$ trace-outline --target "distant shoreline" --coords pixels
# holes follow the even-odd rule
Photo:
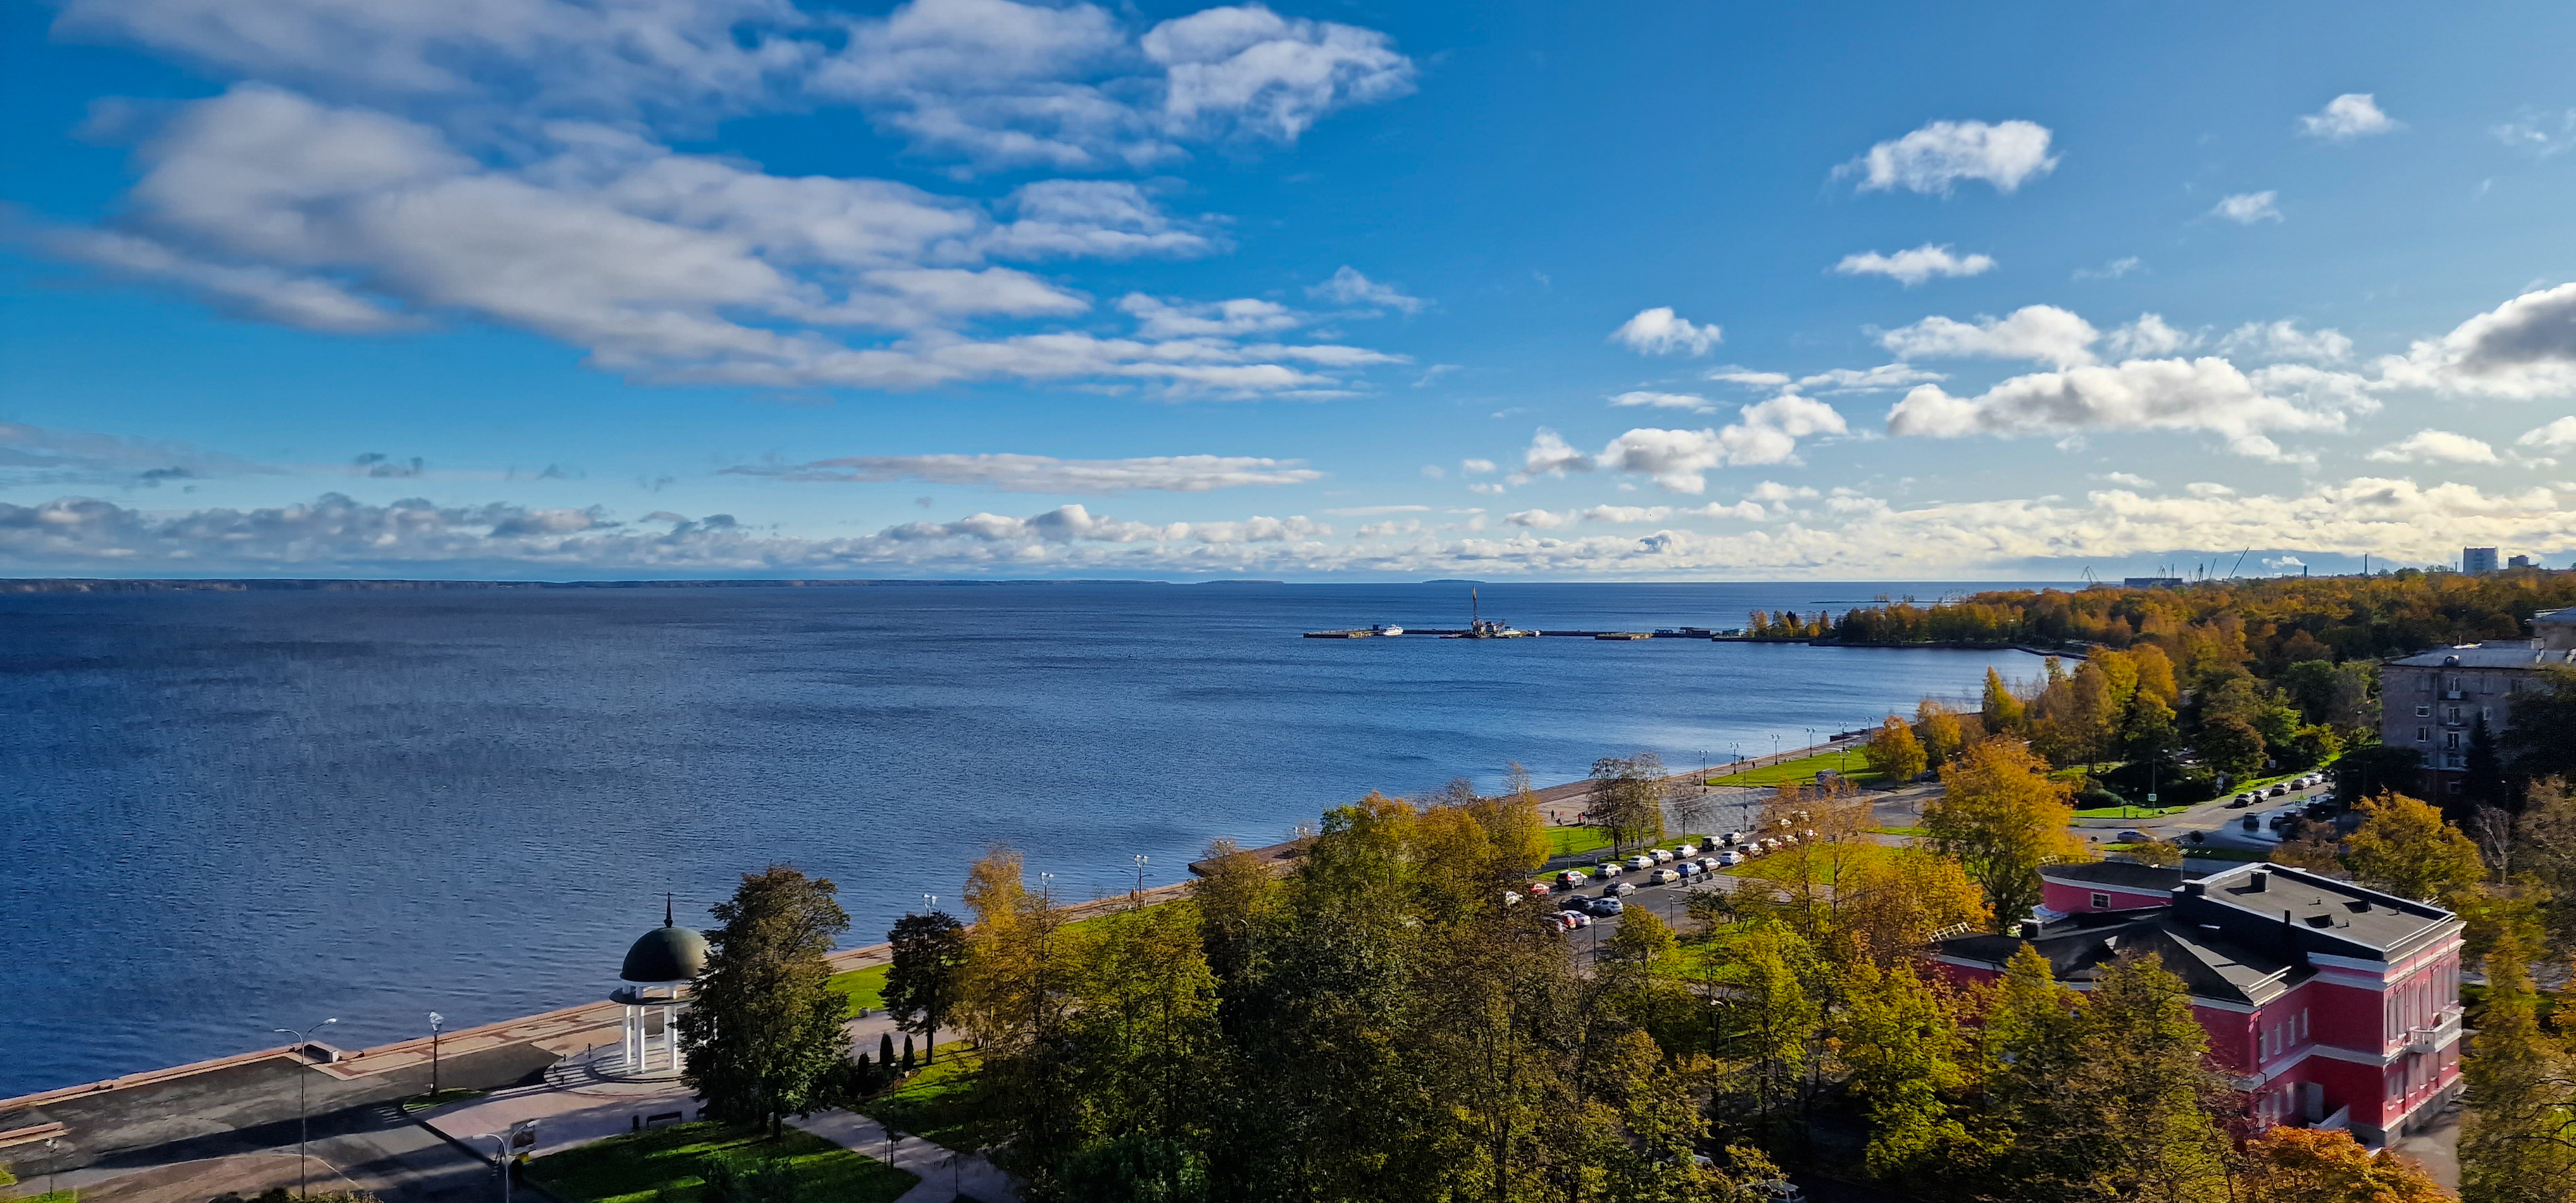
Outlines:
[[[558,581],[358,579],[182,578],[138,579],[96,578],[0,578],[0,594],[305,591],[316,592],[381,592],[530,589],[834,588],[867,587],[988,587],[1022,585],[1157,585],[1180,587],[1195,585],[1283,585],[1286,581],[1228,579],[1179,583],[1161,580],[1086,578],[1058,579],[705,579]]]

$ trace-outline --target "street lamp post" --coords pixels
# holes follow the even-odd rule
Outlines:
[[[937,895],[933,893],[924,893],[922,896],[925,902],[925,908],[926,912],[936,912]]]
[[[58,1138],[49,1137],[43,1142],[47,1160],[47,1192],[49,1196],[56,1192],[57,1154]]]
[[[299,1111],[299,1196],[308,1195],[307,1145],[309,1140],[309,1127],[306,1088],[308,1073],[299,1072],[297,1076]],[[301,1032],[291,1029],[279,1028],[274,1031],[296,1036],[296,1054],[299,1070],[309,1067],[309,1033],[338,1022],[335,1017],[323,1020]]]
[[[1150,858],[1144,854],[1137,854],[1132,857],[1135,868],[1136,876],[1136,892],[1139,899],[1141,899],[1145,870]]]
[[[440,1013],[433,1011],[427,1014],[433,1038],[433,1076],[431,1098],[434,1103],[440,1090],[439,1064],[440,1034],[444,1019]]]

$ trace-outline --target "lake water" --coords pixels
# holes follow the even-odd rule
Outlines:
[[[2028,677],[2038,662],[2017,653],[1579,640],[1301,640],[1302,630],[1360,625],[1465,626],[1465,586],[1056,585],[0,596],[0,961],[10,966],[0,1020],[0,1097],[268,1045],[271,1030],[339,1017],[331,1042],[352,1048],[420,1035],[433,1009],[455,1029],[602,997],[631,939],[659,923],[665,890],[693,926],[742,873],[781,860],[838,881],[860,945],[929,893],[951,908],[966,864],[992,841],[1009,842],[1074,898],[1123,888],[1143,852],[1150,884],[1175,880],[1214,837],[1261,844],[1372,788],[1410,794],[1462,775],[1492,787],[1516,759],[1543,785],[1580,776],[1595,757],[1653,748],[1675,767],[1804,743],[1808,730],[1854,729],[1925,694],[1971,696],[1988,664]],[[1741,625],[1750,608],[1840,611],[1884,593],[1931,598],[1966,586],[1801,584],[1487,586],[1484,613],[1527,627],[1603,629]]]

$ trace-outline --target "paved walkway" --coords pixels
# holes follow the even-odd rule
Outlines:
[[[497,1150],[491,1135],[505,1132],[514,1122],[538,1120],[533,1155],[541,1156],[637,1130],[643,1121],[677,1112],[687,1119],[696,1118],[697,1101],[677,1079],[654,1082],[622,1082],[600,1078],[589,1071],[591,1058],[617,1053],[613,1045],[567,1058],[548,1071],[543,1082],[496,1091],[482,1098],[449,1105],[424,1114],[423,1123],[488,1157]]]
[[[790,1125],[919,1176],[923,1181],[897,1199],[896,1203],[945,1203],[962,1198],[982,1203],[1019,1203],[1019,1193],[1006,1174],[981,1155],[954,1152],[923,1138],[905,1137],[889,1151],[889,1132],[881,1122],[853,1112],[832,1111],[787,1121]]]

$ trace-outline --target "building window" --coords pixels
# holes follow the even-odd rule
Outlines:
[[[2304,1007],[2299,1014],[2298,1025],[2300,1039],[2306,1039],[2309,1035],[2309,1012]]]
[[[2098,910],[2106,910],[2111,909],[2112,903],[2110,896],[2105,893],[2095,892],[2090,895],[2090,902],[2092,907]]]
[[[2445,781],[2446,794],[2457,795],[2462,792],[2462,781],[2455,779]],[[2460,767],[2456,762],[2445,767]]]
[[[2418,726],[2416,734],[2416,741],[2420,743],[2429,742],[2430,738],[2430,728]]]
[[[2431,713],[2431,707],[2428,705],[2418,705],[2415,709],[2415,713],[2416,717],[2423,718],[2429,717]]]

